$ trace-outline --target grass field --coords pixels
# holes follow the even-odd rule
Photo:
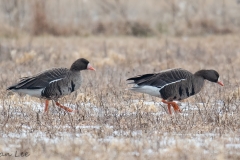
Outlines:
[[[240,159],[240,26],[240,0],[150,0],[146,1],[132,0],[53,0],[49,1],[39,0],[1,0],[0,5],[0,134],[0,160],[7,159],[36,159],[113,160],[133,159],[140,160],[146,159],[193,160],[209,160]],[[157,72],[171,68],[184,68],[194,73],[200,69],[214,69],[218,71],[225,87],[205,81],[205,86],[199,94],[179,103],[182,113],[171,115],[167,114],[167,106],[162,103],[161,99],[144,94],[136,93],[127,90],[131,85],[127,84],[126,79],[140,74]],[[60,99],[60,103],[79,111],[75,113],[67,113],[50,102],[50,111],[48,115],[44,113],[44,100],[39,99],[6,91],[7,87],[15,83],[22,77],[29,76],[53,67],[70,67],[73,61],[81,57],[88,59],[97,72],[82,71],[83,83],[80,89],[70,95]]]
[[[150,37],[146,38],[124,37],[58,37],[46,36],[33,37],[23,36],[17,39],[1,38],[0,71],[0,122],[1,126],[0,151],[0,159],[13,159],[22,152],[28,156],[21,159],[157,159],[240,159],[240,128],[239,109],[240,101],[239,97],[240,59],[240,35],[227,35],[192,37]],[[179,103],[183,113],[170,115],[166,111],[166,105],[162,104],[160,99],[126,90],[129,86],[125,80],[130,77],[140,74],[160,71],[169,68],[176,68],[178,67],[184,68],[192,72],[202,69],[214,69],[218,71],[225,86],[223,87],[213,83],[207,82],[200,94]],[[28,76],[52,67],[69,67],[73,61],[80,57],[86,57],[97,70],[96,72],[88,71],[82,71],[84,80],[81,89],[66,97],[61,99],[60,102],[72,108],[79,110],[77,114],[67,113],[52,104],[48,115],[43,113],[44,103],[36,98],[14,94],[5,90],[10,85],[14,83],[21,77]]]

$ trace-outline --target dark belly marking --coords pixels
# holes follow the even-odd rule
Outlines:
[[[60,94],[61,96],[62,94],[62,93],[61,89],[59,85],[57,85],[58,90]],[[57,95],[56,94],[56,96],[57,96]]]
[[[48,90],[46,90],[44,89],[41,94],[42,97],[51,98],[50,94],[49,94]]]
[[[195,94],[194,85],[192,83],[192,88],[191,95],[194,95]]]
[[[186,88],[186,93],[188,97],[190,96],[188,88]]]
[[[179,94],[181,98],[182,95],[182,89],[180,85],[179,90]]]
[[[74,85],[73,81],[71,81],[71,92],[73,92],[75,88],[75,83]]]

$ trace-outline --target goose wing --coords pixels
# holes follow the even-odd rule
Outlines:
[[[192,73],[186,70],[179,68],[176,69],[166,70],[158,73],[148,74],[141,75],[127,79],[128,80],[133,80],[132,84],[137,84],[133,87],[150,86],[156,87],[161,89],[168,85],[182,81],[186,80],[189,76],[192,76]]]
[[[69,70],[66,68],[52,68],[54,69],[47,70],[38,74],[34,76],[28,77],[23,77],[20,81],[20,82],[14,85],[9,87],[7,90],[16,89],[39,89],[47,87],[49,84],[60,80],[66,77]]]

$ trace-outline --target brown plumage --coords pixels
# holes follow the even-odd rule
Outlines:
[[[175,111],[181,112],[178,106],[173,100],[177,100],[177,101],[185,99],[198,93],[199,93],[202,88],[204,84],[204,80],[209,80],[209,81],[217,83],[223,86],[223,83],[219,81],[219,75],[217,71],[213,70],[200,70],[193,74],[190,72],[186,70],[179,68],[177,69],[172,69],[163,71],[158,73],[148,74],[141,75],[127,79],[128,80],[133,80],[132,84],[136,84],[129,90],[132,90],[138,92],[150,94],[150,95],[162,98],[162,102],[168,104],[168,110],[171,115],[171,111],[170,106],[172,105]]]

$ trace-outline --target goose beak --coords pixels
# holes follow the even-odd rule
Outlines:
[[[222,86],[224,86],[224,84],[220,81],[217,82],[217,83]]]
[[[87,69],[90,70],[96,71],[90,64],[90,63],[87,65]]]

